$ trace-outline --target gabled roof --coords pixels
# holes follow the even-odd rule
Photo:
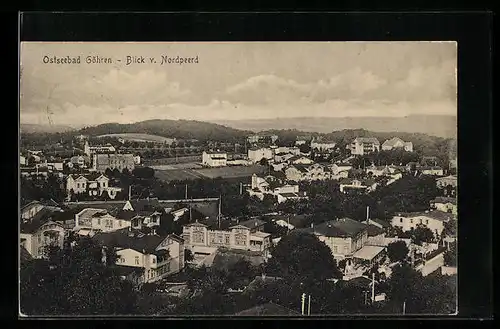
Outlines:
[[[249,228],[252,228],[264,225],[266,222],[262,220],[258,219],[251,219],[239,223],[239,225],[242,225]]]
[[[379,139],[377,139],[373,137],[358,137],[353,141],[363,143],[369,143],[380,144],[378,140]]]
[[[387,140],[381,145],[386,146],[394,146],[399,142],[404,144],[405,142],[401,139],[397,137],[393,137],[393,138]]]
[[[229,229],[243,229],[247,230],[250,228],[248,227],[240,224],[236,224],[238,225],[230,226]]]
[[[391,224],[387,221],[375,218],[371,219],[370,220],[374,222],[375,222],[383,227],[391,227]]]
[[[380,235],[384,233],[384,232],[385,231],[377,226],[373,225],[369,225],[367,226],[368,236],[371,237]]]
[[[24,233],[31,234],[37,231],[41,226],[49,221],[54,212],[51,210],[46,208],[42,208],[34,217],[28,220],[21,223],[20,225],[20,229],[21,233]]]
[[[161,208],[161,206],[157,198],[152,198],[148,199],[142,199],[130,200],[130,203],[135,211],[155,210],[156,209]]]
[[[113,246],[125,249],[131,249],[143,253],[148,254],[152,254],[158,246],[166,238],[155,235],[143,235],[142,237],[138,237],[135,232],[130,232],[128,228],[117,230],[117,231],[105,233],[96,233],[93,237],[97,242],[103,245],[113,245]]]
[[[167,238],[171,239],[180,243],[184,243],[184,239],[181,237],[177,235],[172,233],[167,236]]]

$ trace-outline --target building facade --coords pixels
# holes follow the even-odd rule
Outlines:
[[[227,165],[227,153],[217,152],[203,152],[202,157],[202,165],[210,167],[222,167]]]
[[[42,224],[30,223],[26,223],[26,225],[21,225],[20,240],[20,246],[25,248],[33,258],[43,258],[45,255],[46,247],[51,246],[62,248],[63,246],[65,235],[65,230],[62,225],[50,220]]]
[[[363,155],[372,153],[380,151],[380,142],[375,138],[357,137],[359,138],[354,139],[354,140],[350,145],[351,154],[354,155]]]
[[[256,163],[260,161],[264,158],[268,160],[272,159],[273,157],[273,152],[274,151],[269,148],[253,148],[248,150],[248,159],[253,162]]]
[[[135,167],[135,163],[133,154],[118,154],[94,154],[92,163],[94,171],[100,172],[104,172],[108,169],[112,170],[116,169],[121,172],[125,169],[132,171]]]
[[[413,143],[411,142],[406,142],[401,139],[397,137],[384,141],[382,145],[382,150],[388,150],[401,149],[408,152],[413,152]]]

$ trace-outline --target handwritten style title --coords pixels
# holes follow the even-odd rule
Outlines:
[[[154,64],[165,65],[174,65],[195,64],[199,64],[199,55],[189,57],[177,55],[173,56],[163,55],[159,57],[152,57],[128,55],[120,58],[120,57],[115,58],[111,57],[105,57],[97,55],[81,56],[53,56],[45,55],[42,59],[43,64],[116,64],[120,64],[122,63],[127,66],[134,65]]]

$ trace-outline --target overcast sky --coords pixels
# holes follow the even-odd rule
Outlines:
[[[49,114],[53,123],[77,126],[110,122],[127,123],[153,119],[189,119],[210,121],[288,117],[402,116],[412,114],[457,114],[456,89],[456,44],[452,42],[378,42],[280,43],[22,43],[21,48],[21,123],[47,124]],[[188,57],[198,56],[198,64],[161,64],[161,55]],[[44,56],[53,57],[80,56],[82,64],[43,64]],[[111,57],[113,64],[85,64],[86,56]],[[145,64],[125,65],[127,56],[145,56]],[[157,63],[150,63],[149,57],[154,57]]]

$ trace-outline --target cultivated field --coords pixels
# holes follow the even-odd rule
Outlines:
[[[97,137],[108,137],[121,138],[128,141],[147,142],[168,143],[172,143],[174,139],[160,136],[140,133],[124,133],[120,134],[111,134],[101,135]]]
[[[203,178],[213,179],[218,177],[227,179],[232,178],[243,178],[252,176],[254,173],[259,174],[266,173],[267,167],[258,165],[250,166],[239,166],[215,168],[191,169],[172,169],[175,165],[170,165],[168,166],[162,166],[164,169],[155,169],[155,176],[159,179],[164,181],[183,180],[193,180]]]
[[[198,169],[194,171],[208,178],[218,178],[216,177],[228,178],[247,177],[251,176],[255,173],[256,174],[261,174],[267,172],[267,167],[258,165],[251,166],[234,166],[230,167],[210,168]]]

